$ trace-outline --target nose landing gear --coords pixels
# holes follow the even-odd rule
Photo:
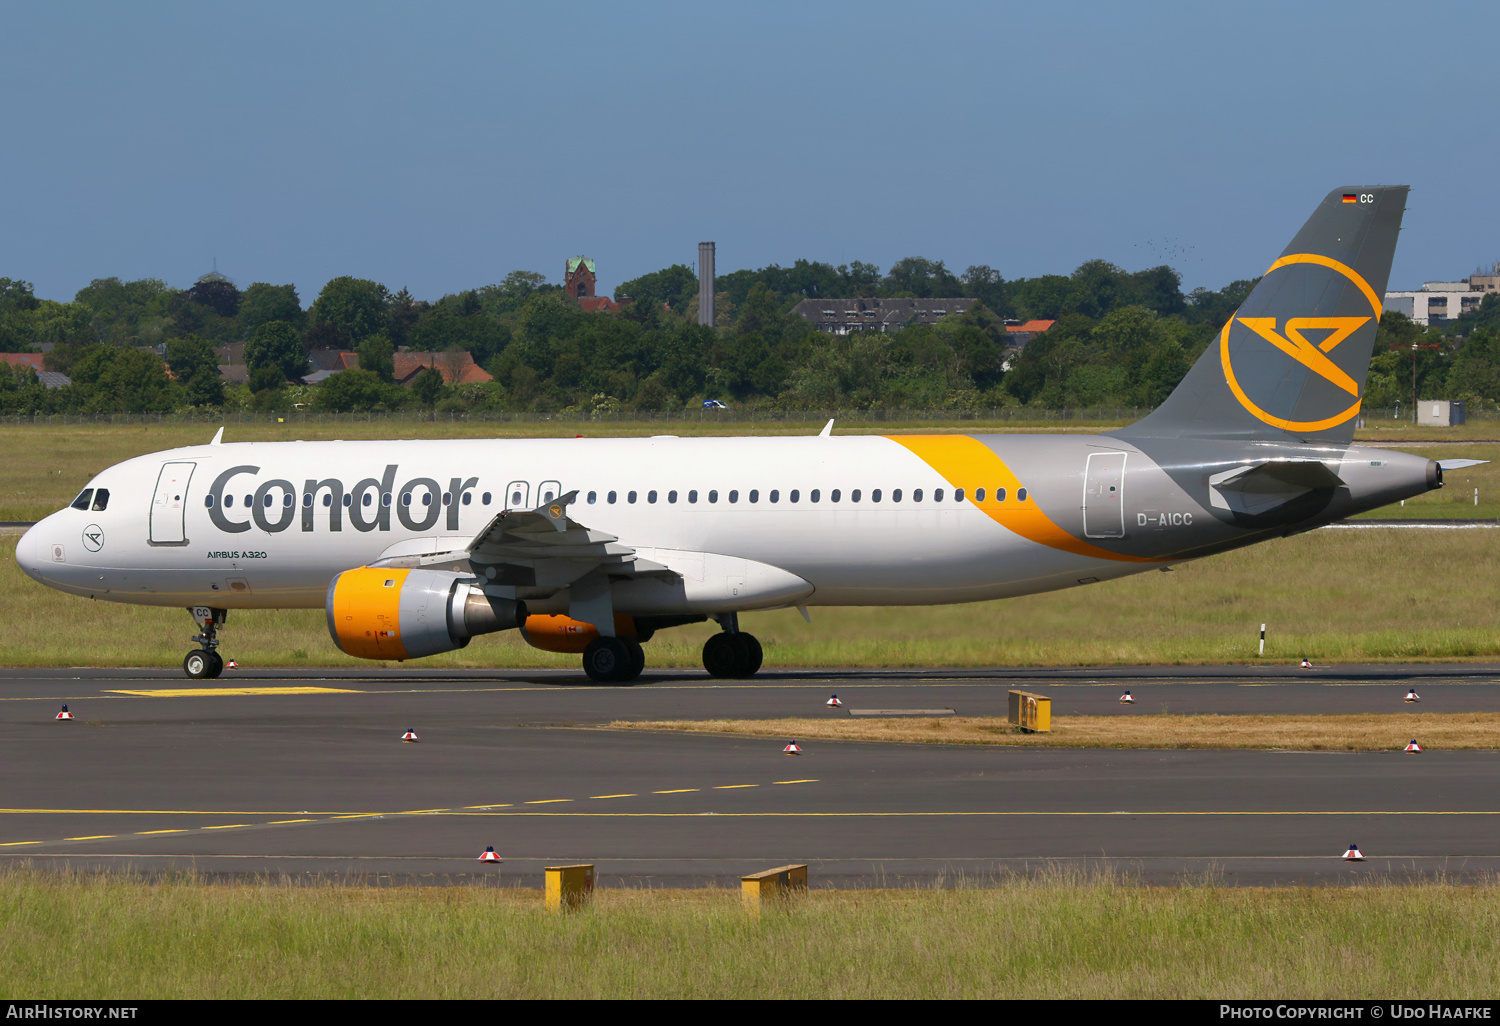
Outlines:
[[[724,628],[722,632],[709,638],[703,647],[702,658],[704,667],[711,676],[717,678],[748,678],[754,676],[762,666],[763,650],[759,641],[751,634],[738,630],[737,614],[730,613],[715,617]]]
[[[208,607],[192,607],[188,610],[197,624],[201,625],[201,633],[190,639],[199,643],[201,647],[187,654],[183,662],[184,673],[191,679],[211,679],[219,677],[224,667],[224,661],[216,650],[218,646],[217,630],[227,620],[227,610]]]

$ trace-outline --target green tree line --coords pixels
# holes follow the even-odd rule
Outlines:
[[[886,270],[857,261],[837,267],[812,260],[736,271],[715,278],[716,325],[697,325],[698,281],[691,268],[678,264],[620,284],[615,298],[631,300],[619,314],[588,312],[539,272],[514,270],[499,282],[425,301],[377,282],[346,276],[329,281],[306,309],[293,284],[254,283],[243,289],[214,273],[179,291],[158,280],[94,280],[67,303],[36,298],[29,282],[0,277],[0,353],[46,350],[45,367],[69,374],[72,386],[47,390],[23,367],[0,373],[0,413],[165,412],[186,408],[288,409],[296,404],[337,412],[398,409],[552,411],[686,409],[706,398],[771,409],[1063,408],[1102,405],[1152,406],[1167,396],[1255,283],[1249,280],[1183,294],[1178,273],[1165,266],[1132,273],[1096,259],[1068,274],[1007,281],[987,265],[954,274],[942,262],[909,256]],[[1393,313],[1382,320],[1365,399],[1370,408],[1410,400],[1414,356],[1420,398],[1454,398],[1481,404],[1500,402],[1500,299],[1491,294],[1475,312],[1428,331]],[[889,332],[824,333],[791,312],[803,298],[970,297],[978,302],[963,315]],[[424,370],[409,389],[393,384],[394,353],[403,346],[423,352],[468,353],[495,378],[482,384],[446,385],[436,369]],[[335,374],[316,387],[296,383],[309,369],[308,352],[328,348],[359,353],[359,369]],[[249,385],[226,385],[214,348],[242,342]],[[1010,347],[1006,319],[1055,321],[1020,351]]]

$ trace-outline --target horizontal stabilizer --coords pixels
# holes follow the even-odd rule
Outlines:
[[[1337,488],[1345,483],[1320,460],[1269,460],[1212,475],[1209,479],[1211,503],[1214,507],[1242,514],[1257,515],[1270,512],[1315,490]]]
[[[1460,469],[1483,464],[1490,462],[1486,460],[1464,459],[1449,459],[1437,461],[1444,472]]]

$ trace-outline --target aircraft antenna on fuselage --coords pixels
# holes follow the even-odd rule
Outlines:
[[[218,430],[209,444],[212,445],[217,445],[221,444],[222,436],[225,428],[222,425]]]

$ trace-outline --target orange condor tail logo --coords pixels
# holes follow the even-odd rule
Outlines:
[[[1360,384],[1328,355],[1370,320],[1371,316],[1289,317],[1279,328],[1276,317],[1241,317],[1237,315],[1225,325],[1220,338],[1221,361],[1227,385],[1245,409],[1262,422],[1288,431],[1305,432],[1324,430],[1347,421],[1358,413],[1361,405]],[[1271,414],[1251,399],[1236,377],[1230,350],[1231,331],[1237,322],[1252,333],[1353,398],[1353,404],[1328,417],[1311,421],[1295,421]],[[1317,265],[1332,271],[1356,286],[1370,304],[1373,318],[1378,322],[1382,307],[1378,296],[1357,272],[1336,260],[1316,254],[1295,254],[1281,257],[1266,272],[1267,278],[1279,270],[1299,265]],[[1308,340],[1306,332],[1327,332],[1321,339]]]

